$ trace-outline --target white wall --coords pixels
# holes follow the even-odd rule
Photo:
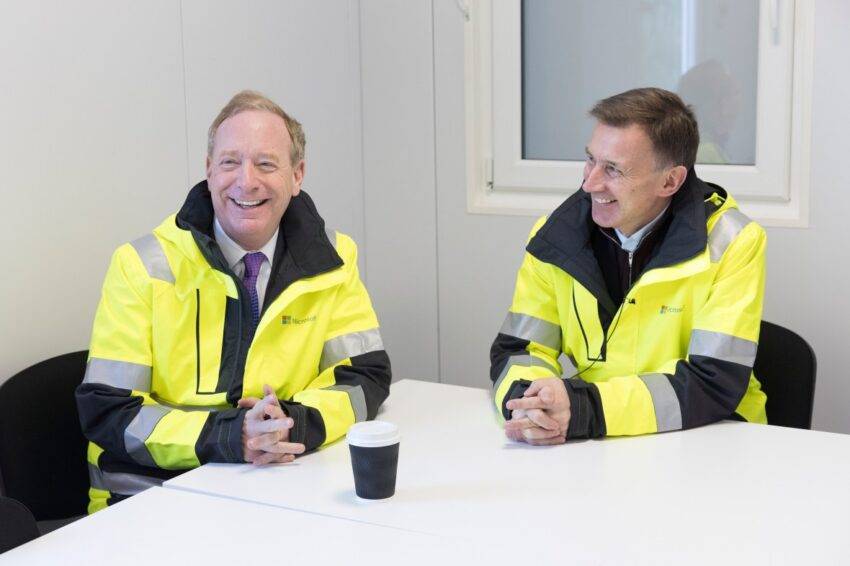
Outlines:
[[[3,171],[0,187],[5,214],[0,229],[0,262],[7,270],[0,282],[2,313],[0,317],[0,381],[46,357],[88,347],[92,319],[111,252],[120,244],[147,233],[166,216],[178,209],[190,185],[203,178],[207,127],[230,96],[242,88],[259,88],[304,123],[307,136],[307,176],[304,184],[330,225],[353,236],[362,246],[364,238],[360,111],[359,4],[355,0],[210,2],[200,0],[129,2],[98,0],[53,2],[4,2],[0,28],[0,162]]]

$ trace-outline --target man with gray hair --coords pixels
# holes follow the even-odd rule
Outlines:
[[[390,387],[391,370],[368,295],[358,275],[356,244],[346,235],[328,229],[303,187],[305,137],[300,124],[271,100],[254,91],[242,91],[224,107],[209,128],[206,179],[191,189],[182,208],[147,235],[119,248],[112,257],[94,323],[86,375],[76,394],[83,431],[90,441],[88,455],[91,483],[89,513],[192,468],[208,462],[286,463],[302,453],[340,438],[354,422],[374,418]]]

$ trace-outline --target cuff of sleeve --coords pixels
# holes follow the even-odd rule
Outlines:
[[[227,453],[225,457],[227,461],[234,463],[244,463],[244,457],[242,439],[242,435],[244,424],[244,419],[247,409],[226,410],[228,414],[223,418],[227,419],[224,428],[225,444]]]
[[[299,403],[281,401],[281,405],[287,415],[293,419],[294,423],[293,427],[290,431],[289,436],[289,441],[296,443],[305,443],[307,423],[307,408]]]
[[[579,378],[563,379],[570,402],[571,414],[567,432],[567,439],[585,439],[602,437],[606,435],[604,416],[598,390],[594,384],[586,382]]]
[[[525,392],[531,384],[531,380],[518,380],[512,383],[503,400],[501,408],[503,417],[506,421],[511,419],[511,411],[506,406],[507,402],[510,400],[523,397]]]

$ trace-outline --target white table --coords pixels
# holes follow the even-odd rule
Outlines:
[[[504,556],[485,544],[470,545],[447,539],[308,513],[161,488],[152,488],[136,496],[0,555],[0,564],[37,566],[109,564],[152,566],[207,564],[251,564],[260,565],[327,564],[342,565],[349,564],[427,566],[452,563],[455,559],[468,563],[498,563]]]
[[[167,487],[468,541],[493,541],[525,547],[540,545],[551,555],[608,564],[625,563],[832,563],[850,561],[849,522],[850,506],[850,436],[729,422],[683,432],[575,443],[542,449],[506,441],[486,390],[405,380],[395,384],[380,418],[399,424],[402,434],[397,492],[391,500],[363,503],[354,496],[347,444],[342,441],[286,466],[206,465],[166,482]]]

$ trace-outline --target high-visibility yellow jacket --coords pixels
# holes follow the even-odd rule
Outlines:
[[[91,512],[205,462],[243,462],[241,435],[245,409],[235,408],[241,397],[263,397],[263,383],[273,386],[286,412],[295,419],[290,441],[304,443],[308,450],[340,438],[354,422],[373,418],[389,391],[391,372],[370,300],[358,274],[356,244],[346,235],[326,229],[310,198],[304,192],[292,199],[282,219],[261,319],[254,331],[249,299],[241,281],[232,273],[212,235],[213,211],[205,181],[193,188],[180,213],[167,219],[150,234],[117,249],[108,270],[94,324],[86,375],[76,394],[83,431],[91,442],[88,454],[91,482]]]
[[[618,305],[612,301],[590,243],[591,230],[600,230],[591,219],[589,196],[579,190],[547,218],[540,218],[533,229],[517,279],[512,306],[491,350],[491,377],[496,405],[507,420],[506,400],[521,396],[532,380],[562,375],[559,354],[564,353],[576,366],[576,375],[564,380],[572,407],[567,438],[633,435],[691,428],[731,417],[765,423],[765,396],[753,373],[763,303],[766,235],[762,228],[739,211],[734,201],[722,188],[702,182],[692,172],[670,205],[667,231],[646,267]]]

